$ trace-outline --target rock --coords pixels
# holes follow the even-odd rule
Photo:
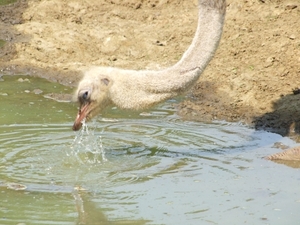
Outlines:
[[[297,5],[288,5],[284,8],[287,10],[291,10],[297,8]]]
[[[31,81],[27,78],[23,79],[24,78],[20,78],[16,81],[21,82],[29,82]]]
[[[276,153],[272,155],[266,157],[266,159],[271,160],[281,160],[296,161],[300,161],[300,146],[295,146],[297,147],[290,148],[282,152]]]
[[[294,40],[296,39],[296,36],[293,34],[289,36],[289,39]]]
[[[25,185],[17,183],[7,183],[6,185],[8,189],[17,190],[17,191],[21,190],[25,190],[27,187]]]
[[[54,100],[58,102],[71,102],[73,97],[73,95],[69,94],[62,94],[54,93],[51,93],[44,95],[44,98],[46,98]]]
[[[281,148],[279,149],[285,150],[289,148],[289,146],[285,145],[280,142],[275,142],[272,147],[275,148]]]
[[[35,94],[40,94],[44,92],[40,89],[34,89],[33,92]]]

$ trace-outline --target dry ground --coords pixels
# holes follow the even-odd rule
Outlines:
[[[172,65],[178,60],[191,42],[195,31],[197,14],[197,0],[40,0],[20,0],[15,3],[0,7],[0,39],[5,40],[5,44],[0,49],[0,74],[25,73],[42,77],[68,85],[75,86],[81,76],[80,70],[93,65],[110,66],[134,69],[158,69]],[[185,118],[204,121],[216,120],[241,121],[258,128],[292,136],[300,132],[300,96],[297,91],[300,87],[300,0],[228,0],[227,14],[223,37],[216,55],[186,99],[178,105],[178,113]]]

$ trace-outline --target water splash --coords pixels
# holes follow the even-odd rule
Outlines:
[[[105,151],[102,142],[102,138],[100,135],[96,135],[93,130],[90,131],[87,125],[83,119],[82,123],[82,127],[81,129],[75,137],[73,142],[71,146],[71,151],[68,156],[75,156],[80,163],[83,164],[101,164],[107,161],[106,157],[105,156]]]

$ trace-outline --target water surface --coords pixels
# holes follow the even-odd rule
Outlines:
[[[121,111],[115,108],[110,109],[88,125],[88,129],[75,132],[70,130],[77,111],[75,104],[58,102],[42,97],[51,92],[62,93],[72,93],[70,89],[44,80],[28,77],[29,81],[18,82],[19,77],[3,77],[4,81],[0,82],[0,200],[0,224],[169,224],[273,224],[298,224],[300,203],[300,175],[299,170],[262,159],[266,155],[280,151],[272,146],[276,141],[293,147],[294,142],[279,135],[251,129],[242,125],[223,122],[217,122],[208,124],[195,122],[184,121],[177,117],[170,101],[142,114]],[[12,183],[26,185],[26,190],[14,190]],[[43,93],[35,94],[35,89],[41,89]]]

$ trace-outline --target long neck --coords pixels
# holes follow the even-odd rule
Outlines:
[[[222,33],[225,15],[226,5],[226,0],[199,0],[199,8],[197,29],[191,45],[183,55],[180,61],[173,66],[161,71],[156,71],[147,76],[147,88],[149,92],[164,93],[172,93],[172,96],[179,94],[188,89],[196,82],[201,74],[212,58],[218,46]]]
[[[190,88],[197,80],[205,68],[212,58],[218,46],[221,37],[225,14],[226,0],[199,0],[199,10],[198,23],[196,33],[192,43],[179,62],[173,66],[161,71],[131,71],[117,70],[113,73],[109,72],[110,76],[113,76],[114,83],[110,94],[113,102],[120,107],[129,109],[134,108],[144,108],[180,94]]]
[[[173,66],[173,69],[177,69],[181,71],[188,71],[196,68],[196,67],[200,69],[201,73],[205,68],[212,58],[218,46],[222,33],[226,7],[226,0],[199,0],[199,7],[197,29],[193,40],[191,44],[187,50],[183,55],[180,61]]]

